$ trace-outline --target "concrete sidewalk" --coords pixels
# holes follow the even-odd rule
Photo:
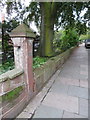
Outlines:
[[[47,85],[43,88],[41,92],[39,92],[37,96],[33,99],[23,111],[17,118],[88,118],[88,50],[85,49],[83,45],[81,45],[81,46],[75,49],[70,57],[62,67],[62,68],[55,73],[50,80]]]

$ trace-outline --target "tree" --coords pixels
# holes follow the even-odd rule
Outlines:
[[[86,34],[87,30],[87,27],[85,23],[81,23],[79,21],[76,25],[77,33],[78,31],[79,36],[82,34]]]
[[[80,35],[82,33],[80,32],[85,32],[86,27],[86,23],[83,21],[85,23],[81,24],[81,22],[82,22],[80,18],[80,14],[82,10],[87,7],[88,9],[88,3],[79,2],[73,3],[75,2],[62,2],[58,3],[52,2],[40,2],[39,4],[35,3],[31,3],[29,7],[28,6],[28,10],[32,11],[32,13],[30,13],[28,17],[33,18],[34,15],[38,15],[36,11],[40,11],[39,15],[40,17],[40,13],[41,15],[41,42],[40,46],[41,44],[41,56],[52,56],[53,54],[53,46],[54,30],[54,26],[58,27],[57,28],[62,25],[66,29],[70,28],[68,27],[72,27],[72,28],[76,26],[77,27],[77,30]],[[77,21],[78,19],[77,26],[76,23],[74,12],[76,12],[77,16]],[[82,26],[83,30],[83,31],[82,30],[82,29],[80,29],[81,27]],[[36,6],[40,6],[41,7],[36,7]],[[36,22],[38,23],[38,19]]]
[[[47,3],[40,3],[41,13],[41,45],[40,43],[41,49],[41,55],[44,56],[53,56],[53,44],[54,30],[55,16],[55,10],[56,12],[55,7],[56,7],[54,3],[49,3],[45,2]]]
[[[12,44],[10,44],[8,43],[12,40],[11,39],[9,35],[9,31],[10,33],[11,31],[12,30],[18,26],[19,24],[20,23],[14,20],[12,20],[8,22],[7,21],[3,21],[2,28],[2,53],[3,51],[2,58],[2,64],[3,64],[9,59],[7,58],[12,58],[14,54],[13,53],[13,48]]]
[[[42,2],[36,3],[38,2],[32,2],[29,6],[24,9],[22,13],[23,13],[23,14],[27,12],[29,13],[27,17],[24,21],[25,22],[28,24],[28,21],[33,20],[38,24],[36,25],[40,25],[41,31],[41,48],[40,46],[41,50],[40,49],[41,53],[41,56],[53,56],[53,45],[54,27],[58,28],[57,29],[62,25],[66,29],[70,27],[74,27],[75,25],[75,21],[78,20],[79,22],[83,22],[82,21],[80,17],[80,15],[81,11],[85,9],[86,7],[87,9],[87,13],[85,17],[85,19],[87,19],[87,15],[89,20],[89,15],[87,14],[89,14],[88,10],[89,12],[89,6],[88,2]],[[85,20],[83,21],[85,24],[86,26],[86,22]]]

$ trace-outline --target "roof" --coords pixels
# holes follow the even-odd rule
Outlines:
[[[12,31],[10,34],[11,37],[28,37],[35,38],[36,37],[36,33],[35,35],[34,31],[31,30],[27,25],[23,24],[20,25],[13,30]]]

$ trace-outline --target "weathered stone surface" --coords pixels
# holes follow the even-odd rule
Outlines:
[[[74,113],[69,112],[65,111],[64,110],[63,118],[75,118],[75,117]]]
[[[75,114],[74,113],[76,119],[77,118],[88,118],[86,116]],[[89,119],[87,119],[87,120],[88,120]]]
[[[74,86],[70,86],[69,88],[68,95],[74,96],[82,98],[88,99],[88,90],[89,89],[80,87]]]
[[[80,80],[80,87],[83,87],[88,88],[88,80]]]
[[[33,102],[33,106],[36,106],[32,108],[32,102],[28,103],[31,104],[30,106],[28,106],[27,112],[29,112],[35,115],[33,118],[46,117],[46,113],[47,115],[51,110],[50,116],[48,115],[48,117],[55,116],[57,114],[58,117],[62,119],[62,117],[64,118],[83,118],[87,118],[86,113],[83,114],[84,111],[84,106],[87,112],[87,102],[86,100],[79,100],[81,96],[80,94],[81,93],[84,97],[87,96],[88,91],[85,92],[85,88],[84,90],[78,88],[82,88],[78,85],[80,85],[80,80],[82,80],[80,73],[80,65],[84,65],[85,62],[87,58],[86,52],[84,48],[83,49],[83,45],[82,47],[79,48],[79,47],[75,49],[75,50],[67,62],[63,65],[62,69],[57,71],[51,78],[49,82],[49,86],[48,84],[46,85],[44,90],[41,91],[39,95],[35,101]],[[67,92],[63,91],[63,86],[62,89],[59,89],[59,84],[61,88],[62,83],[70,88],[69,91],[71,90],[75,92],[74,94],[67,94]],[[63,112],[64,117],[58,111],[58,110],[63,111]],[[63,57],[63,62],[65,59],[63,55]],[[43,95],[45,97],[40,97]],[[75,98],[74,95],[75,95],[77,96]],[[57,84],[56,86],[53,84]],[[84,115],[82,115],[79,113],[81,113]],[[79,94],[78,92],[80,91],[80,93]],[[86,106],[81,105],[83,104]],[[79,110],[82,109],[83,111]],[[50,91],[52,90],[53,92]],[[43,93],[45,92],[46,94]],[[53,59],[52,61],[54,61]],[[81,103],[79,102],[81,101]],[[65,110],[65,114],[64,112]],[[53,116],[52,114],[53,112]],[[64,54],[65,56],[65,53]],[[87,65],[87,62],[86,63]],[[54,86],[56,87],[53,87]],[[64,87],[65,89],[65,86]],[[77,91],[76,90],[77,88]],[[86,95],[83,95],[84,94]],[[81,106],[81,109],[80,107]],[[48,113],[47,112],[48,110]],[[62,116],[59,116],[60,115]]]
[[[26,97],[23,96],[23,99],[21,101],[20,97],[16,103],[12,103],[12,102],[8,104],[5,106],[4,107],[2,110],[3,110],[3,118],[15,118],[18,114],[18,112],[19,114],[24,107],[25,107],[26,103]],[[10,112],[7,112],[8,111]]]
[[[35,77],[36,87],[37,91],[38,91],[43,87],[44,83],[44,74],[42,73],[41,75],[36,78]]]
[[[14,69],[9,71],[5,73],[4,72],[1,76],[0,74],[0,82],[3,82],[9,79],[13,79],[18,76],[22,74],[23,74],[23,70],[21,69]]]
[[[59,78],[58,76],[58,81],[59,81],[64,84],[69,85],[79,86],[79,80],[75,79],[72,79],[64,77]]]
[[[32,117],[32,114],[31,114],[27,112],[22,112],[17,118],[19,119],[20,118],[24,119],[25,117],[27,119]]]
[[[32,118],[62,118],[63,110],[62,110],[55,108],[49,106],[41,105],[37,110],[35,113],[35,116]]]
[[[8,92],[10,89],[10,80],[6,80],[8,81],[3,82],[2,87],[2,92],[5,93],[3,92]]]
[[[47,106],[52,107],[59,109],[68,111],[69,112],[79,113],[78,112],[78,98],[76,97],[69,96],[65,94],[63,94],[57,93],[53,91],[54,92],[49,92],[45,98],[42,104]]]
[[[0,75],[0,82],[2,82],[8,80],[8,78],[7,74],[3,73],[5,74]]]
[[[50,90],[52,92],[60,94],[60,93],[67,94],[68,92],[68,90],[69,86],[61,83],[61,82],[57,80],[59,79],[57,79],[54,84]]]
[[[22,24],[12,31],[11,36],[14,46],[15,69],[9,71],[4,74],[4,77],[1,77],[2,82],[3,80],[1,87],[3,91],[1,93],[6,95],[11,91],[20,86],[24,86],[22,91],[22,88],[18,96],[10,102],[8,100],[5,105],[4,103],[3,110],[3,117],[6,118],[13,118],[24,108],[27,103],[35,93],[34,91],[35,89],[33,74],[32,63],[32,52],[33,40],[35,37],[36,36],[33,31],[26,26],[27,25]]]
[[[80,109],[79,114],[87,117],[88,117],[88,100],[84,99],[82,99],[80,98],[79,102],[80,106],[79,111]]]
[[[25,72],[21,69],[14,69],[10,71],[8,71],[7,75],[8,73],[9,79],[14,79],[14,78],[19,76],[20,75],[24,73]]]
[[[36,83],[37,90],[41,90],[39,89],[42,88],[42,87],[45,83],[45,81],[46,83],[55,72],[59,67],[61,67],[64,62],[69,56],[72,49],[72,48],[69,50],[68,50],[61,54],[57,56],[52,58],[45,63],[45,64],[38,68],[34,69],[33,73],[34,71],[34,76]],[[74,84],[78,84],[78,81],[74,82],[72,83]]]
[[[23,24],[20,25],[13,30],[12,31],[10,35],[12,37],[28,37],[35,38],[36,36],[36,35],[33,30],[30,29],[27,25]]]

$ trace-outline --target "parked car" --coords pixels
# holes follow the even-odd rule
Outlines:
[[[85,42],[85,46],[86,48],[90,48],[90,39],[86,39]]]

